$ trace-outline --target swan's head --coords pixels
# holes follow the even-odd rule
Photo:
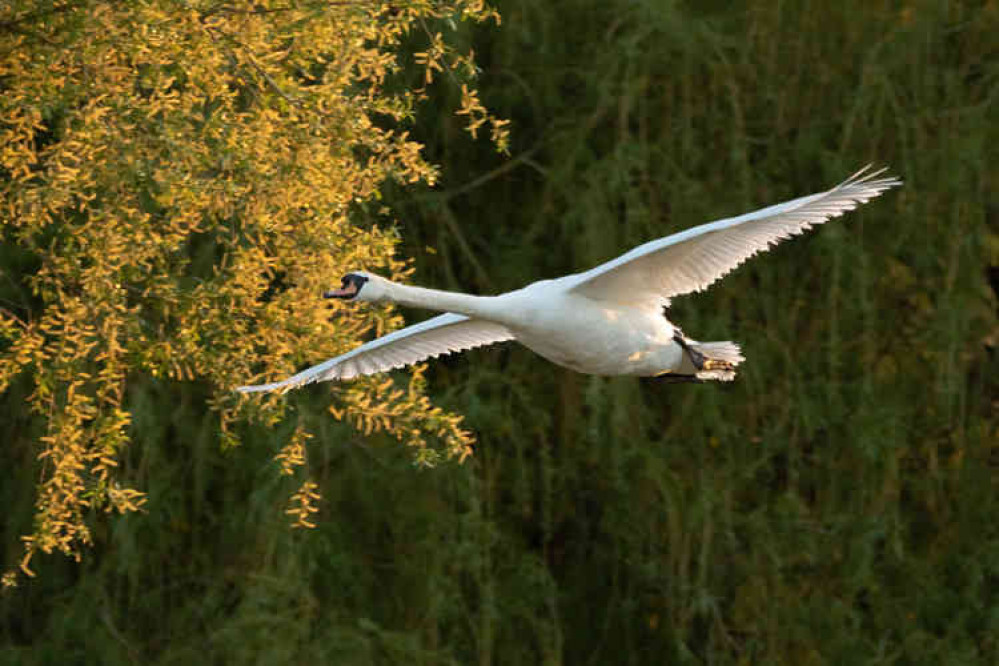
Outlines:
[[[340,288],[327,291],[322,295],[326,298],[333,298],[351,301],[362,301],[375,302],[382,299],[385,293],[384,279],[362,271],[356,271],[343,276]]]

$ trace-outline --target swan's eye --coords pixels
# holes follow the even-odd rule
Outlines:
[[[350,300],[356,297],[365,283],[369,280],[366,276],[350,273],[342,278],[340,288],[324,292],[323,296],[326,298],[334,298],[346,300]]]

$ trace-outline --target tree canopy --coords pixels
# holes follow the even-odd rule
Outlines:
[[[433,183],[438,175],[404,127],[431,84],[441,76],[462,91],[461,113],[473,135],[486,124],[500,150],[508,142],[504,122],[489,114],[477,99],[473,53],[451,43],[458,22],[499,19],[481,0],[417,0],[401,4],[382,2],[166,0],[7,2],[0,12],[0,193],[4,241],[16,245],[24,273],[7,275],[7,297],[0,312],[0,391],[23,374],[33,385],[28,404],[46,423],[38,442],[42,465],[34,531],[25,538],[24,572],[34,552],[58,550],[76,557],[91,538],[85,516],[92,508],[129,513],[144,503],[142,490],[120,485],[114,472],[129,436],[128,385],[137,375],[209,382],[225,444],[237,443],[233,421],[248,419],[272,423],[286,415],[286,403],[275,395],[259,401],[238,399],[231,388],[258,378],[290,374],[298,365],[344,352],[371,331],[379,335],[402,322],[393,309],[322,308],[316,300],[323,287],[351,268],[368,268],[400,278],[410,269],[396,253],[398,239],[388,210],[377,203],[385,181]],[[405,386],[384,378],[353,382],[339,391],[332,412],[366,432],[384,429],[416,449],[419,462],[430,464],[441,454],[464,457],[471,441],[458,416],[429,405],[418,370]],[[279,455],[287,474],[303,463],[308,433],[300,428]],[[289,510],[300,525],[308,525],[316,486],[306,479]],[[357,223],[359,210],[383,224]],[[407,61],[421,78],[405,78]]]

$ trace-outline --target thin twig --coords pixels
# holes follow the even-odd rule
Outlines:
[[[446,200],[465,194],[510,171],[523,163],[535,168],[544,174],[546,170],[538,165],[530,158],[544,146],[544,138],[534,146],[486,173],[465,184],[454,189],[430,194],[425,198],[442,198]]]
[[[470,244],[464,236],[455,216],[448,205],[447,200],[441,200],[440,205],[445,224],[456,240],[462,252],[467,258],[478,275],[483,286],[489,291],[494,290],[493,283],[489,275],[477,258]]]

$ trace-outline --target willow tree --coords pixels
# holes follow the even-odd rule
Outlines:
[[[405,1],[213,0],[16,0],[0,9],[0,184],[4,242],[16,244],[38,269],[8,276],[27,296],[0,309],[0,392],[16,380],[31,383],[29,405],[46,428],[37,443],[43,471],[37,486],[36,515],[20,567],[28,575],[34,553],[58,551],[77,558],[92,539],[86,516],[95,510],[129,512],[141,506],[144,494],[116,479],[116,466],[131,437],[126,386],[138,376],[209,383],[225,444],[237,443],[235,423],[246,419],[273,425],[288,411],[280,396],[249,400],[232,394],[235,385],[286,375],[307,362],[344,352],[366,334],[399,327],[401,318],[389,308],[329,310],[318,305],[317,294],[347,268],[369,268],[401,278],[408,270],[390,225],[351,224],[358,209],[392,222],[377,200],[384,181],[433,183],[437,175],[403,127],[432,82],[443,77],[464,95],[459,112],[473,135],[485,126],[499,149],[506,149],[505,124],[488,113],[475,95],[473,55],[453,45],[460,22],[499,19],[481,0],[409,0]],[[442,455],[466,456],[471,441],[458,416],[429,405],[417,371],[407,381],[359,380],[336,390],[330,412],[364,430],[385,430],[415,448],[417,460],[429,464]],[[299,428],[278,456],[284,472],[294,474],[303,461],[309,433]],[[289,510],[301,525],[310,525],[316,486],[304,477]],[[4,584],[16,583],[15,568],[4,574]]]

